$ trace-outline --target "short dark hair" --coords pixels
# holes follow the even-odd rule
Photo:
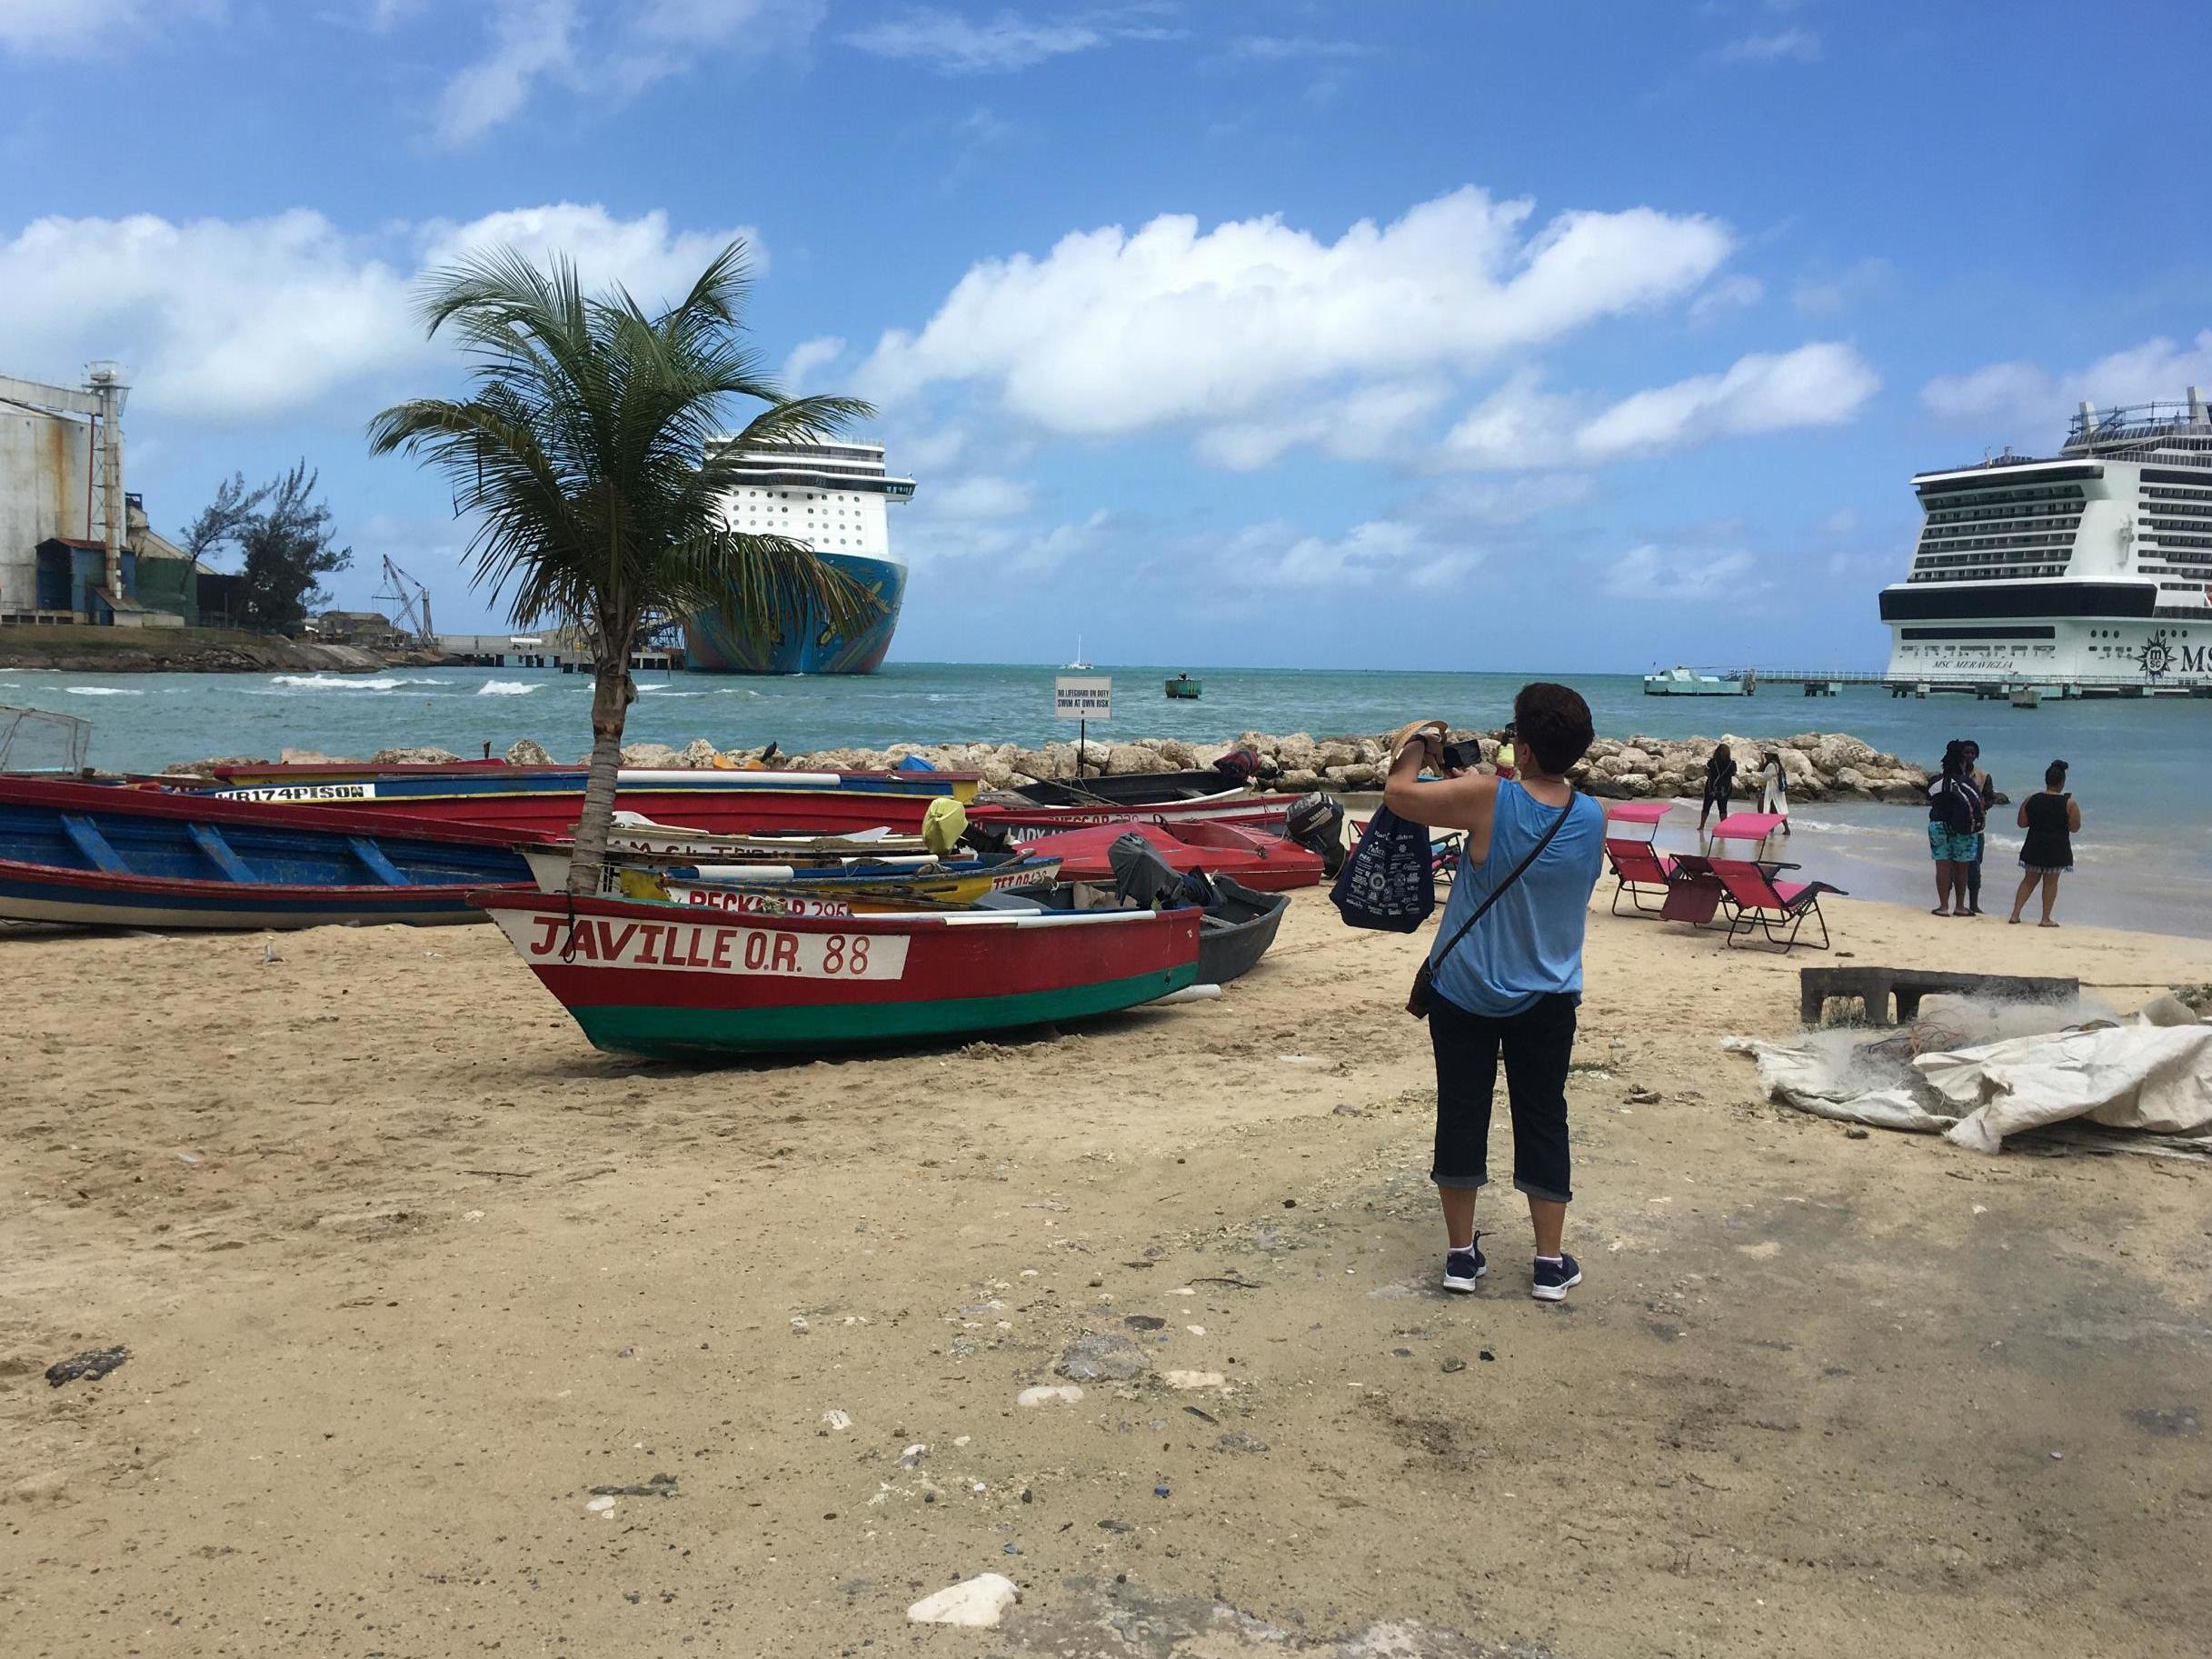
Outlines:
[[[1563,775],[1586,752],[1595,737],[1590,712],[1583,697],[1570,687],[1555,683],[1537,682],[1523,685],[1514,703],[1514,725],[1520,741],[1527,745],[1543,772]]]
[[[2065,783],[2068,770],[2068,764],[2061,759],[2056,759],[2047,768],[2045,775],[2046,787],[2057,790]]]

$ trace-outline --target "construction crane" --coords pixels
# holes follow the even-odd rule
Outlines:
[[[379,600],[391,602],[391,620],[395,631],[413,637],[423,649],[435,650],[437,644],[433,626],[430,592],[426,585],[413,579],[387,555],[382,560],[385,586],[374,596]]]
[[[85,386],[77,390],[0,375],[0,399],[57,413],[87,416],[93,421],[95,441],[92,468],[94,476],[87,479],[87,515],[95,476],[100,485],[105,586],[112,598],[122,599],[125,590],[121,561],[128,529],[123,470],[121,414],[129,395],[115,362],[102,360],[87,365]]]

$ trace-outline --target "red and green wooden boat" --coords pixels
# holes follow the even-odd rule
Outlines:
[[[1142,1004],[1195,983],[1201,913],[1196,909],[1059,914],[988,911],[792,919],[707,915],[667,904],[488,891],[473,896],[598,1048],[663,1057],[736,1055],[881,1046],[1082,1018]]]

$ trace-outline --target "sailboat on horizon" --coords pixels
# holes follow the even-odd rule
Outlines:
[[[1077,650],[1073,660],[1064,665],[1065,669],[1078,671],[1089,671],[1092,665],[1084,656],[1081,635],[1079,635]]]

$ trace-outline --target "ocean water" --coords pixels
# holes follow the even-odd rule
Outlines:
[[[1932,766],[1948,737],[1978,741],[1984,764],[2015,800],[2038,786],[2044,766],[2056,756],[2072,764],[2070,785],[2081,799],[2086,828],[2077,843],[2077,872],[2062,884],[2061,918],[2212,935],[2212,702],[2179,698],[2049,702],[2033,712],[1969,698],[1894,699],[1878,688],[1847,688],[1838,697],[1806,699],[1793,688],[1772,687],[1751,699],[1646,698],[1637,675],[1559,675],[1589,698],[1599,733],[1612,736],[1846,732],[1908,760]],[[284,746],[364,756],[381,746],[434,744],[464,755],[500,752],[527,735],[559,757],[580,757],[588,746],[589,681],[584,676],[522,669],[394,669],[365,675],[97,675],[0,669],[0,703],[55,710],[93,723],[90,760],[113,771],[156,771],[174,762],[218,755],[274,756]],[[755,747],[774,740],[789,752],[895,742],[1010,741],[1033,746],[1076,732],[1051,714],[1054,669],[1038,666],[894,663],[870,677],[756,678],[679,673],[643,675],[627,729],[633,739],[682,745],[704,735],[722,748]],[[1112,676],[1114,717],[1090,729],[1101,742],[1172,736],[1221,742],[1243,731],[1373,734],[1430,715],[1476,727],[1501,725],[1522,680],[1537,675],[1205,668],[1178,665],[1101,665]],[[1913,808],[1799,803],[1790,857],[1857,894],[1932,903],[1923,815]],[[2007,907],[2017,875],[2018,833],[2001,809],[1985,866],[1985,908]],[[1205,688],[1199,702],[1169,702],[1163,680],[1186,666]],[[1678,813],[1661,844],[1688,844],[1694,815]]]

